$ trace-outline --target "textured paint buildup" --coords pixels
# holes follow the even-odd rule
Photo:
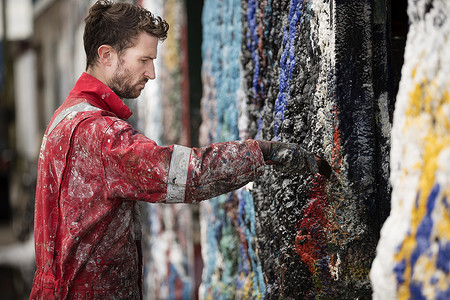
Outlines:
[[[245,188],[235,192],[221,196],[201,204],[202,234],[202,249],[204,265],[202,285],[199,294],[206,299],[255,298],[265,294],[265,283],[257,252],[255,240],[255,220],[253,200],[249,192]],[[242,81],[239,58],[241,47],[241,1],[223,1],[207,0],[204,5],[203,24],[209,24],[203,27],[203,68],[202,72],[204,88],[202,103],[202,124],[200,136],[201,145],[207,145],[214,142],[230,141],[239,139],[238,117],[239,113],[239,89]]]
[[[312,299],[316,298],[367,299],[371,297],[369,270],[374,257],[379,228],[389,207],[382,204],[389,195],[387,160],[389,156],[390,105],[385,72],[387,68],[386,48],[373,46],[371,35],[378,34],[385,39],[384,27],[373,23],[373,14],[381,12],[372,4],[314,0],[266,1],[247,0],[239,1],[206,0],[203,15],[203,111],[202,143],[225,140],[253,138],[296,143],[324,158],[332,165],[337,175],[328,180],[319,175],[303,176],[287,176],[268,166],[264,175],[251,186],[235,194],[223,196],[203,206],[203,246],[205,266],[201,294],[206,298],[231,297]]]
[[[450,22],[448,18],[450,11],[450,3],[444,0],[439,1],[408,1],[408,13],[411,23],[405,53],[405,59],[396,106],[392,133],[391,178],[393,189],[391,214],[383,227],[375,261],[371,273],[375,299],[449,299],[450,295],[449,265],[450,259],[449,253],[450,229],[449,200],[450,171],[449,167],[450,151],[450,82],[449,78],[450,72]]]

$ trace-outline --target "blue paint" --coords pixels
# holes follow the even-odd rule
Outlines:
[[[440,188],[439,184],[436,184],[433,188],[427,200],[427,206],[426,214],[422,220],[417,230],[416,237],[416,247],[413,252],[411,256],[411,267],[414,267],[415,263],[416,263],[418,258],[422,255],[429,249],[430,245],[430,238],[433,227],[434,222],[433,221],[432,214],[438,194],[439,194]]]
[[[437,284],[439,281],[439,279],[433,276],[430,280],[430,284],[433,285]]]
[[[410,285],[410,288],[411,298],[415,300],[426,300],[426,298],[422,293],[423,287],[423,283],[416,283],[412,282]]]
[[[447,289],[443,291],[438,290],[436,294],[436,300],[446,300],[450,299],[450,288]]]
[[[274,124],[274,129],[275,139],[278,140],[279,129],[284,118],[284,114],[290,97],[290,88],[293,72],[297,64],[295,49],[296,44],[295,39],[297,31],[297,26],[301,26],[303,22],[303,15],[302,10],[305,2],[298,0],[294,0],[290,2],[289,17],[289,25],[288,29],[284,28],[283,33],[283,44],[284,50],[280,62],[279,94],[275,102],[274,113],[275,111]]]
[[[270,20],[273,13],[272,4],[272,0],[268,0],[264,8],[264,20]],[[271,27],[267,26],[270,24],[263,24],[265,25],[263,33],[264,40],[266,40],[267,42],[270,33]],[[265,54],[271,56],[271,50],[267,48],[269,47],[264,47]]]
[[[248,246],[247,250],[249,259],[251,263],[251,268],[254,273],[253,284],[253,295],[254,297],[261,294],[263,300],[266,290],[264,276],[259,258],[256,254],[253,248],[255,241],[256,234],[255,229],[255,220],[256,222],[255,214],[253,198],[249,192],[245,190],[241,190],[240,195],[240,210],[239,217]]]
[[[435,206],[436,200],[440,190],[439,184],[436,184],[431,191],[429,196],[427,199],[426,209],[426,213],[418,227],[416,235],[416,246],[413,251],[410,258],[411,259],[409,263],[414,273],[414,268],[417,261],[421,255],[426,255],[427,250],[430,248],[430,238],[432,231],[434,223],[432,217],[432,212]],[[406,266],[406,261],[402,260],[399,264],[398,262],[393,269],[398,283],[401,284],[405,282],[404,274]],[[410,288],[411,293],[416,293],[420,299],[420,290],[421,286],[417,286],[414,282],[410,282]],[[418,201],[420,192],[418,193],[416,201],[416,209],[418,206]],[[397,253],[401,250],[401,245],[397,249]],[[444,256],[447,254],[443,251],[442,256]],[[408,235],[412,234],[408,231]],[[444,263],[442,267],[445,267]],[[412,278],[414,274],[411,274]]]
[[[180,288],[176,286],[175,285],[176,280],[180,280],[182,283],[182,294],[181,299],[190,299],[192,294],[192,285],[190,281],[186,276],[182,276],[182,274],[178,274],[178,273],[176,269],[172,263],[169,263],[169,269],[170,271],[168,280],[169,288],[169,298],[167,299],[179,299],[178,295],[176,294],[179,292]]]
[[[206,218],[206,222],[208,225],[208,230],[206,230],[206,237],[205,246],[208,251],[206,256],[203,256],[204,263],[202,284],[204,285],[207,293],[210,285],[211,285],[211,279],[215,271],[215,264],[216,260],[215,255],[218,251],[217,241],[220,240],[221,227],[221,223],[214,222],[215,217],[215,213],[217,212],[218,207],[217,201],[211,201],[211,205],[214,213],[212,214],[208,214],[202,211],[202,217]]]
[[[445,242],[447,243],[439,244],[439,248],[437,256],[436,266],[437,268],[442,270],[443,271],[447,274],[449,274],[450,268],[450,242]]]
[[[252,89],[254,98],[257,98],[258,91],[262,90],[262,86],[259,83],[260,66],[258,48],[259,41],[258,40],[257,30],[256,9],[257,4],[255,0],[251,0],[248,2],[248,6],[246,14],[247,21],[250,31],[250,36],[247,35],[247,47],[252,51],[252,57],[254,65],[254,70],[252,82]]]
[[[427,203],[427,215],[431,215],[431,214],[434,209],[437,197],[440,191],[440,185],[438,184],[436,184],[433,188],[429,196]]]
[[[313,1],[310,1],[307,8],[307,21],[310,21],[311,13],[311,8],[313,4]]]
[[[246,207],[246,203],[253,200],[249,193],[244,199],[240,192],[235,194],[223,195],[210,200],[212,211],[209,215],[202,214],[206,221],[207,251],[204,257],[203,285],[205,289],[204,298],[223,299],[235,298],[243,289],[247,279],[239,275],[250,276],[251,272],[255,273],[252,294],[259,297],[264,291],[264,280],[260,264],[252,245],[255,238],[254,226],[249,230],[249,224],[255,224],[254,207]],[[239,139],[237,99],[236,95],[242,80],[240,67],[241,35],[241,2],[237,0],[228,0],[224,1],[206,0],[204,4],[202,20],[203,24],[203,37],[202,52],[204,64],[204,72],[213,79],[213,90],[214,100],[207,104],[211,112],[210,116],[216,123],[215,132],[211,133],[212,142],[220,142]],[[253,30],[247,37],[247,45],[257,54],[256,19],[251,18],[251,9],[256,9],[256,4],[254,0],[249,6],[247,21],[252,22]],[[217,256],[223,256],[223,265],[218,265]],[[259,64],[256,64],[255,84],[259,73]],[[239,207],[233,207],[237,195],[239,200]],[[247,251],[242,241],[243,237],[248,245]],[[258,57],[253,57],[259,62]],[[250,222],[248,218],[253,218]]]
[[[214,87],[215,107],[211,108],[210,120],[217,120],[216,132],[211,133],[212,142],[219,142],[239,139],[239,131],[237,126],[238,112],[236,104],[236,93],[239,88],[241,80],[240,62],[239,60],[241,45],[241,25],[240,2],[236,0],[224,1],[217,1],[207,0],[204,4],[202,19],[203,24],[207,24],[207,26],[203,26],[203,32],[202,57],[204,62],[210,62],[204,67],[209,69],[204,71],[214,79]]]
[[[444,197],[443,199],[443,203],[446,209],[448,210],[449,208],[449,204],[447,198],[448,197]]]
[[[411,255],[411,259],[410,263],[412,270],[411,279],[414,275],[414,267],[419,257],[423,255],[427,255],[427,252],[431,245],[430,240],[434,222],[433,223],[432,213],[434,209],[440,190],[439,184],[436,184],[432,189],[427,199],[426,208],[426,213],[418,227],[416,235],[416,246]],[[425,299],[422,293],[422,288],[423,284],[412,281],[409,285],[410,292],[414,299]],[[397,272],[397,279],[403,279],[404,269],[404,264],[403,266],[401,278]],[[400,284],[404,281],[398,281]],[[402,260],[402,265],[404,262]],[[395,272],[397,270],[394,268]]]
[[[393,270],[395,274],[397,282],[400,284],[402,284],[405,280],[404,276],[404,272],[406,268],[406,262],[407,261],[403,260],[399,263],[398,263],[395,265]]]

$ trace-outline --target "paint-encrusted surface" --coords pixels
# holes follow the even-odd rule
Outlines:
[[[406,46],[405,59],[399,93],[397,99],[392,133],[391,178],[393,189],[391,214],[383,227],[375,261],[371,273],[375,299],[449,299],[450,295],[449,264],[450,266],[449,235],[450,230],[449,201],[450,171],[449,167],[450,151],[450,96],[450,21],[448,17],[450,13],[450,4],[447,0],[424,1],[410,1],[408,3],[408,14],[411,23]]]
[[[255,42],[259,46],[257,54],[261,65],[266,65],[266,70],[257,75],[258,80],[253,80],[252,91],[259,90],[255,83],[260,83],[259,93],[249,95],[248,99],[255,104],[262,100],[259,118],[255,118],[257,135],[264,139],[295,142],[327,159],[338,172],[339,179],[326,180],[319,175],[307,177],[290,177],[268,169],[264,177],[256,183],[255,202],[258,246],[264,273],[267,279],[267,298],[288,297],[367,297],[370,293],[368,274],[375,244],[368,221],[368,199],[374,200],[377,193],[374,180],[374,133],[375,103],[371,91],[372,79],[367,61],[371,59],[369,48],[370,15],[368,4],[343,4],[325,1],[258,2],[255,17],[261,16],[260,10],[269,13],[269,22],[258,23],[261,33]],[[359,48],[349,39],[357,36],[365,47]],[[258,69],[254,66],[245,70],[254,76]],[[251,11],[251,1],[247,11]]]
[[[238,255],[237,247],[245,247],[245,241],[252,241],[252,252],[244,252],[256,277],[252,277],[254,295],[261,298],[370,298],[371,290],[368,274],[374,256],[379,228],[388,207],[382,206],[389,195],[387,159],[389,155],[390,105],[391,96],[386,87],[386,72],[385,21],[376,14],[385,15],[370,3],[313,0],[309,1],[227,1],[211,0],[204,3],[204,60],[203,133],[204,143],[225,139],[252,137],[262,139],[296,143],[326,159],[336,171],[337,175],[328,181],[320,175],[308,176],[287,176],[267,167],[264,175],[256,181],[248,196],[252,196],[252,205],[245,201],[245,216],[249,216],[254,230],[248,230],[248,239],[239,238],[240,222],[231,222],[238,214],[239,196],[227,195],[204,211],[204,297],[213,297],[227,285],[234,286],[226,291],[226,295],[237,295],[238,272],[229,272],[242,260]],[[377,46],[372,43],[372,35],[377,35]],[[241,24],[237,22],[240,8]],[[240,44],[236,37],[241,34]],[[229,244],[235,245],[231,250]]]
[[[201,203],[202,251],[204,264],[202,284],[199,294],[200,298],[213,299],[229,299],[234,298],[255,299],[265,294],[265,284],[255,246],[255,221],[253,199],[247,188],[243,188],[235,192]],[[229,1],[206,0],[204,5],[203,18],[203,44],[202,48],[203,62],[202,75],[203,79],[202,122],[200,136],[200,144],[205,145],[212,143],[239,139],[239,127],[246,128],[245,120],[238,128],[238,118],[240,110],[238,99],[242,93],[240,89],[242,78],[239,59],[241,48],[241,2],[237,0]]]

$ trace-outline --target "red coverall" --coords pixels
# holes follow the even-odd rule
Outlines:
[[[63,105],[56,111],[44,136],[39,157],[39,167],[35,206],[35,232],[36,270],[30,299],[139,299],[141,295],[140,225],[137,219],[137,200],[162,203],[193,202],[210,198],[241,187],[263,172],[263,156],[257,142],[252,140],[214,144],[204,148],[189,148],[176,145],[161,147],[135,130],[125,120],[132,114],[124,103],[105,85],[90,75],[83,73]],[[67,113],[67,108],[85,103],[83,111]]]

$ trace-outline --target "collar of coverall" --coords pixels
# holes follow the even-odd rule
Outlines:
[[[101,109],[106,110],[113,113],[121,119],[125,120],[129,118],[132,114],[131,110],[126,106],[123,102],[110,88],[100,81],[94,77],[84,72],[83,73],[78,80],[75,85],[70,94],[70,98],[84,98],[92,105]]]

